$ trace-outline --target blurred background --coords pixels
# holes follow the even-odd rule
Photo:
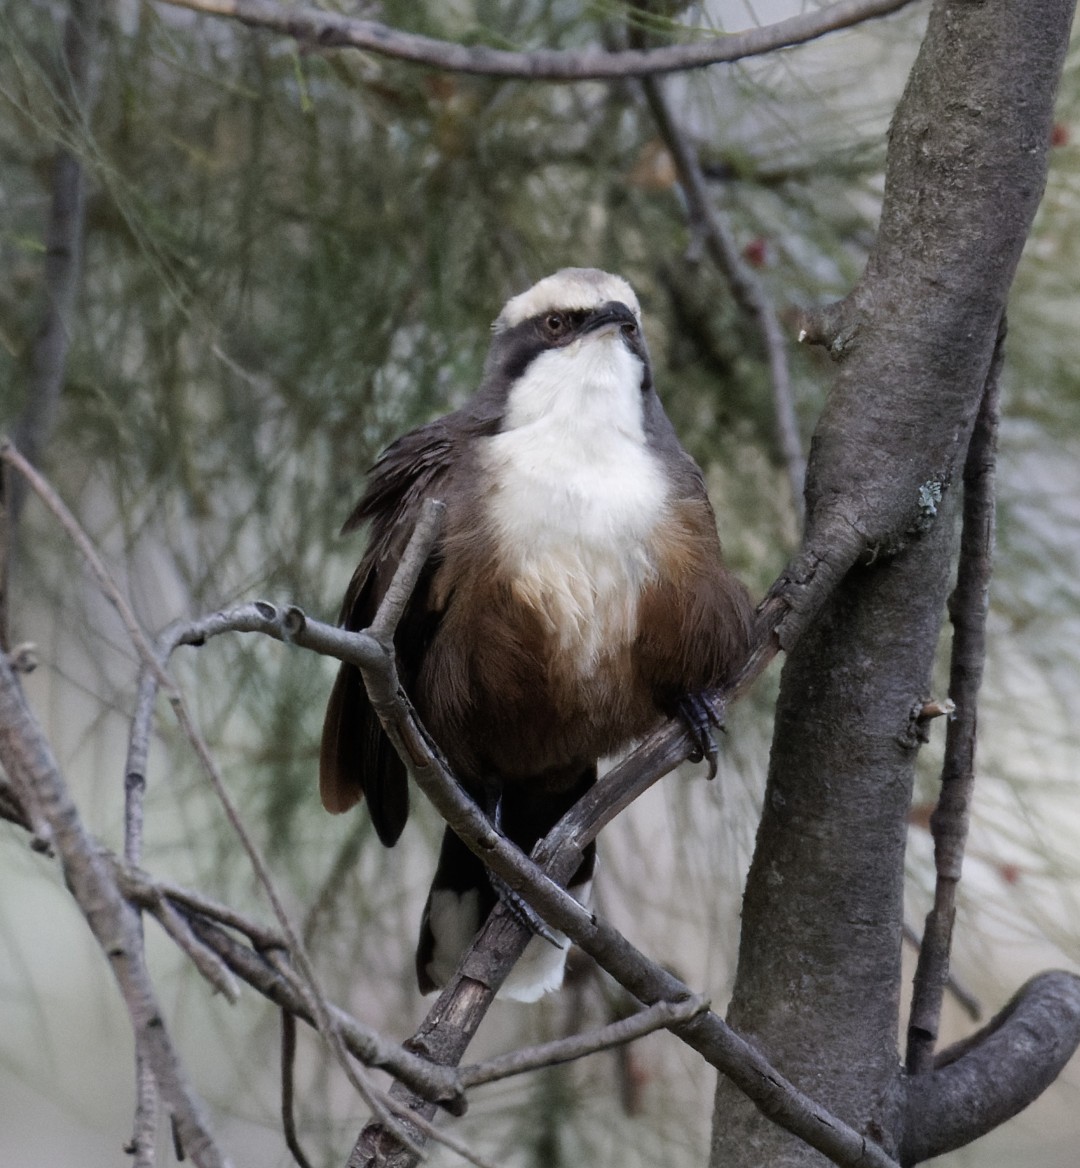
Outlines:
[[[333,620],[363,538],[337,536],[376,453],[403,429],[458,406],[476,387],[492,320],[508,297],[567,263],[621,272],[641,296],[660,394],[684,442],[706,470],[728,558],[759,596],[796,548],[797,532],[760,338],[689,228],[672,167],[636,83],[556,86],[443,75],[354,52],[305,52],[289,39],[139,0],[106,0],[101,35],[84,49],[85,80],[61,52],[70,0],[0,0],[0,423],[22,435],[40,402],[41,372],[32,355],[48,309],[45,232],[67,160],[85,177],[85,257],[61,400],[33,429],[43,467],[96,541],[148,630],[259,596]],[[1080,960],[1080,301],[1080,56],[1073,49],[1060,95],[1048,189],[1013,292],[1004,390],[997,573],[980,726],[979,780],[952,971],[991,1015],[1031,973]],[[794,344],[798,311],[841,298],[861,271],[878,216],[887,125],[920,41],[925,3],[784,54],[667,79],[664,90],[699,151],[715,200],[790,335],[795,404],[805,446],[832,376],[827,360]],[[307,938],[329,995],[361,1020],[403,1039],[425,1013],[412,979],[412,949],[439,828],[419,805],[397,849],[381,849],[363,813],[331,818],[319,806],[315,779],[319,729],[335,663],[265,640],[235,636],[177,652],[173,665],[246,820]],[[0,1163],[117,1164],[132,1130],[132,1040],[108,970],[51,861],[29,851],[25,832],[0,821]],[[740,896],[763,789],[776,667],[732,713],[719,778],[708,785],[699,766],[669,777],[604,834],[597,906],[721,1008],[735,967]],[[109,848],[122,847],[124,762],[138,664],[121,626],[55,522],[31,499],[20,517],[8,618],[13,642],[35,641],[41,664],[26,684],[87,824]],[[702,1164],[707,1150],[713,1073],[669,1035],[654,1035],[628,1050],[481,1089],[455,1132],[506,1166]],[[236,1164],[289,1165],[279,1128],[278,1014],[251,990],[233,1007],[211,992],[151,922],[146,929],[151,963],[173,1032]],[[448,39],[518,48],[624,44],[634,21],[656,36],[683,39],[767,23],[816,5],[791,0],[653,4],[645,16],[620,0],[352,4],[323,6]],[[241,850],[163,704],[151,760],[144,866],[270,920]],[[1004,1128],[941,1164],[1074,1168],[1080,1109],[1080,1066],[1075,1063],[1041,1101]],[[608,1020],[627,1007],[612,985],[582,964],[566,990],[535,1007],[497,1005],[474,1045],[475,1056]],[[315,1163],[340,1163],[365,1116],[314,1039],[300,1034],[299,1134]],[[923,753],[909,846],[909,923],[920,929],[934,880],[926,817],[935,795],[942,731]],[[947,1041],[978,1025],[950,999]],[[461,1162],[434,1148],[434,1164]]]

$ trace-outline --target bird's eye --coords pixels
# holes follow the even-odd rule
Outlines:
[[[553,337],[560,337],[568,326],[565,317],[559,313],[550,313],[545,318],[544,323],[546,331]]]

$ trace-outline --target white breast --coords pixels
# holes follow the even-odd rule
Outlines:
[[[501,558],[519,598],[541,613],[557,646],[586,674],[606,651],[616,651],[636,637],[639,594],[655,572],[645,542],[663,515],[667,493],[666,478],[644,434],[640,385],[643,368],[615,331],[588,336],[563,349],[551,350],[536,358],[510,393],[504,431],[488,440],[487,461],[494,485],[487,504]]]

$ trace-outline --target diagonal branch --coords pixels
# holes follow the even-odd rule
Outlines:
[[[579,863],[577,848],[567,846],[559,849],[542,870],[493,828],[485,815],[463,791],[436,752],[429,747],[421,760],[404,750],[401,737],[386,727],[416,783],[463,842],[550,924],[567,935],[642,1003],[679,1002],[693,995],[689,988],[665,969],[642,954],[614,928],[593,915],[555,882],[567,880]],[[709,1011],[669,1028],[737,1084],[768,1116],[841,1165],[863,1168],[896,1168],[886,1152],[802,1094],[718,1016]],[[452,985],[439,996],[420,1035],[410,1045],[423,1047],[440,1020],[456,1021],[447,1008],[455,993],[486,1006],[528,939],[527,930],[498,908],[463,960],[459,974],[461,990]],[[350,1167],[373,1163],[412,1164],[409,1154],[389,1159],[376,1125],[363,1133],[349,1161]],[[403,694],[408,720],[417,726],[417,739],[427,742]],[[499,945],[484,944],[496,929],[501,932]]]
[[[510,51],[479,45],[464,45],[406,32],[373,21],[358,19],[316,8],[288,7],[273,0],[162,0],[168,4],[203,13],[231,18],[247,25],[281,33],[315,48],[354,48],[450,72],[539,81],[567,82],[635,77],[690,70],[764,54],[810,41],[829,33],[895,12],[912,0],[841,0],[824,8],[808,11],[783,21],[708,40],[645,50],[608,51],[603,49]]]
[[[233,973],[276,1004],[314,1026],[316,1015],[308,985],[287,964],[273,960],[274,954],[287,952],[286,938],[230,908],[190,890],[131,869],[113,859],[114,877],[124,897],[132,904],[152,911],[162,901],[183,918],[192,935]],[[367,1066],[384,1069],[456,1115],[464,1113],[465,1105],[456,1074],[433,1066],[331,1005],[328,1008],[349,1052]],[[248,945],[237,938],[235,932],[241,932],[248,940]]]
[[[939,801],[929,821],[935,844],[936,883],[934,903],[927,917],[914,980],[914,991],[908,1030],[907,1071],[914,1075],[931,1069],[948,972],[958,884],[960,880],[974,790],[978,695],[985,657],[985,631],[994,548],[996,439],[999,410],[999,378],[1004,356],[1005,324],[1003,320],[980,408],[970,442],[963,474],[964,490],[963,520],[956,586],[948,606],[954,628],[949,695],[956,711],[948,723]]]
[[[661,1002],[595,1030],[566,1037],[492,1058],[484,1062],[460,1068],[461,1082],[466,1088],[493,1082],[540,1068],[561,1064],[634,1041],[641,1037],[693,1017],[708,1008],[708,1000],[701,995],[678,1002]]]

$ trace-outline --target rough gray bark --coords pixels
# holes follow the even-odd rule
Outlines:
[[[794,609],[780,634],[793,648],[783,672],[764,813],[746,892],[739,966],[729,1018],[793,1083],[908,1164],[970,1141],[993,1126],[985,1110],[963,1112],[980,1076],[954,1073],[950,1116],[948,1137],[905,1131],[920,1120],[907,1097],[926,1099],[926,1084],[903,1078],[897,1053],[902,879],[907,813],[918,742],[912,711],[927,695],[929,672],[943,616],[955,543],[955,491],[1017,262],[1043,190],[1053,102],[1073,14],[1074,0],[938,0],[892,130],[880,234],[863,278],[847,299],[807,324],[807,339],[827,345],[840,364],[837,383],[814,436],[807,482],[807,553],[795,570],[811,583],[823,572],[843,579],[822,612]],[[715,1167],[821,1165],[825,1158],[766,1120],[723,1079],[716,1095],[712,1163]],[[1038,1068],[1011,1061],[1013,1076],[1044,1083],[1048,1056]],[[1076,989],[1067,977],[1058,988],[1067,999]],[[959,1060],[974,1068],[975,1051]]]
[[[934,1071],[907,1080],[901,1163],[907,1167],[968,1144],[974,1132],[991,1131],[1035,1100],[1056,1078],[1080,1043],[1080,977],[1060,971],[1051,971],[1031,979],[983,1030],[940,1055]]]

